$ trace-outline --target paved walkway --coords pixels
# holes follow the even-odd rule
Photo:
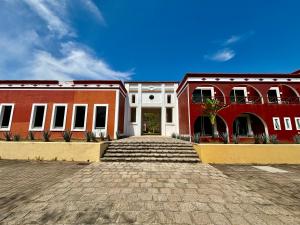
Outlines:
[[[257,224],[261,225],[268,224],[300,224],[299,212],[297,208],[292,209],[286,208],[276,202],[272,202],[269,198],[242,184],[233,179],[229,178],[217,169],[209,165],[201,164],[140,163],[95,163],[83,168],[67,178],[59,181],[50,187],[49,186],[42,191],[30,196],[30,201],[25,204],[16,206],[7,210],[5,216],[0,217],[0,224],[154,224],[218,224],[222,225],[231,224],[238,225]],[[0,161],[0,179],[2,183],[3,173],[7,169],[1,167],[2,161]],[[28,179],[24,174],[24,180]]]

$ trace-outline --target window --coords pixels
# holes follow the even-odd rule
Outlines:
[[[136,102],[136,96],[133,94],[131,97],[131,101],[134,105]]]
[[[270,88],[270,89],[267,94],[268,96],[268,101],[269,103],[273,103],[278,104],[280,101],[280,95],[279,88],[277,87],[274,87]]]
[[[33,104],[32,109],[31,115],[30,124],[29,130],[37,131],[41,131],[44,130],[45,118],[46,116],[47,104]]]
[[[202,87],[200,88],[196,88],[193,93],[192,95],[192,99],[194,103],[202,103],[206,102],[206,99],[211,99],[215,96],[214,95],[213,87]]]
[[[248,121],[248,117],[244,116],[241,116],[236,119],[235,119],[233,127],[233,132],[235,135],[244,136],[248,136],[249,130],[248,124],[249,125]]]
[[[107,115],[107,105],[95,105],[94,110],[94,129],[104,129],[106,127]]]
[[[247,91],[246,87],[236,87],[230,92],[230,96],[231,102],[242,104],[240,103],[246,103],[247,95]]]
[[[2,104],[0,108],[0,130],[5,131],[9,131],[11,126],[12,118],[13,114],[14,104]]]
[[[173,108],[166,108],[166,122],[168,123],[172,123],[173,121]]]
[[[51,130],[56,131],[63,131],[65,128],[66,116],[67,108],[67,104],[54,104],[53,107],[51,125]]]
[[[292,128],[291,119],[288,117],[284,117],[285,130],[292,130]]]
[[[281,130],[280,118],[278,117],[273,117],[273,122],[274,130]]]
[[[300,117],[295,117],[295,122],[297,131],[298,130],[300,130]]]
[[[136,122],[136,108],[132,107],[131,110],[131,115],[130,113],[131,119],[130,121],[132,122]]]
[[[171,104],[171,95],[167,95],[167,103],[170,104]]]
[[[154,95],[150,95],[149,98],[151,100],[153,100],[154,99]]]
[[[86,130],[86,126],[87,108],[87,104],[75,104],[73,108],[72,125],[72,130],[79,131],[84,131]]]

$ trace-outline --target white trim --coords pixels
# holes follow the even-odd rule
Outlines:
[[[275,90],[276,92],[276,93],[278,104],[281,104],[281,96],[280,92],[279,87],[272,87],[268,90]],[[267,92],[268,103],[270,103],[268,94]]]
[[[300,125],[298,126],[297,120],[299,120],[300,121],[300,117],[295,117],[295,124],[296,130],[300,130]],[[300,122],[299,122],[299,123],[300,123]]]
[[[2,103],[4,104],[0,104],[0,127],[0,131],[10,131],[12,123],[13,114],[14,112],[14,108],[15,104],[13,103]],[[2,127],[3,117],[4,115],[1,114],[2,112],[2,108],[6,106],[10,106],[12,107],[10,116],[9,121],[8,127],[6,128],[2,128],[1,125]]]
[[[248,103],[248,96],[247,87],[233,87],[232,89],[234,92],[234,96],[236,101],[236,97],[235,90],[242,90],[244,92],[245,102],[246,103]]]
[[[292,126],[291,119],[290,117],[284,117],[284,120],[285,130],[292,130]],[[287,123],[288,121],[289,128],[287,127]]]
[[[88,104],[73,104],[72,120],[71,129],[71,131],[86,131],[87,118]],[[85,108],[85,114],[84,127],[82,128],[76,128],[74,127],[75,123],[74,125],[75,119],[74,121],[75,117],[75,110],[76,112],[75,108],[79,106],[84,106]]]
[[[214,88],[215,87],[208,87],[204,86],[204,87],[199,86],[201,87],[196,87],[195,90],[202,90],[200,91],[205,90],[210,90],[211,92],[211,96],[213,100],[215,95]],[[202,95],[202,92],[201,93]]]
[[[55,103],[54,105],[53,103],[52,110],[51,123],[50,127],[50,131],[63,131],[65,130],[66,118],[68,106],[68,104]],[[56,128],[55,129],[54,124],[56,117],[56,108],[60,106],[63,106],[65,108],[64,115],[63,127],[59,128]]]
[[[101,134],[103,129],[104,129],[104,136],[107,136],[107,130],[108,126],[107,128],[108,120],[108,114],[109,104],[94,104],[93,111],[93,118],[92,131],[97,134],[97,130],[100,130]],[[105,127],[96,128],[95,126],[96,118],[96,108],[99,107],[105,107],[106,109],[105,123]],[[98,136],[100,137],[100,133]]]
[[[274,117],[272,118],[273,120],[273,124],[274,130],[282,130],[281,129],[281,125],[280,118],[278,117]],[[275,125],[276,124],[275,121],[278,120],[278,125],[279,125],[278,129],[277,129]]]
[[[29,127],[29,131],[44,131],[45,122],[47,111],[47,104],[45,103],[35,103],[31,105],[33,106],[32,107],[30,120]],[[43,106],[45,107],[44,111],[42,127],[36,127],[38,128],[33,127],[33,116],[35,120],[35,115],[36,111],[35,108],[39,106]]]
[[[119,101],[120,95],[119,90],[116,90],[116,94],[115,107],[115,116],[114,131],[114,139],[118,138],[117,137],[118,128],[119,120]]]

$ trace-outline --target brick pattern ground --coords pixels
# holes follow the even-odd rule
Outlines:
[[[8,217],[0,219],[2,224],[154,224],[217,224],[224,225],[228,224],[239,225],[258,224],[262,225],[269,224],[300,224],[299,212],[298,208],[287,208],[251,187],[225,175],[219,170],[210,165],[200,164],[154,163],[95,163],[83,168],[74,174],[44,189],[43,191],[29,197],[30,201],[8,210]],[[2,182],[3,176],[2,172],[7,170],[1,166],[0,178]],[[14,181],[16,174],[9,175],[5,171],[4,173]],[[23,175],[25,180],[29,174],[25,171]],[[29,171],[31,166],[27,164]],[[273,183],[275,189],[277,183]],[[286,186],[290,185],[287,181]]]

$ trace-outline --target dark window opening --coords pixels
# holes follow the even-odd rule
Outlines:
[[[34,117],[33,128],[39,128],[43,127],[44,117],[45,110],[45,106],[36,106],[35,109]]]
[[[136,108],[131,108],[131,122],[136,122]]]
[[[96,109],[96,113],[95,117],[96,115],[95,125],[95,129],[101,128],[105,128],[106,124],[106,107],[104,106],[97,106]]]
[[[84,128],[85,124],[85,117],[86,107],[84,106],[76,106],[75,111],[75,119],[74,128]]]
[[[170,104],[171,102],[171,95],[167,95],[167,103]]]
[[[268,101],[271,103],[278,103],[278,99],[277,92],[276,90],[269,90],[267,94],[268,96]]]
[[[198,103],[205,103],[207,99],[212,99],[212,94],[211,90],[196,89],[196,91],[195,89],[192,95],[192,98],[193,102]]]
[[[12,106],[3,106],[1,112],[1,128],[7,128],[9,127],[10,119],[12,111]]]
[[[212,125],[208,117],[204,116],[206,117],[201,116],[200,118],[199,116],[195,123],[194,130],[195,135],[197,133],[198,133],[202,136],[212,136]]]
[[[136,96],[134,95],[132,95],[132,103],[134,104],[136,101]]]
[[[149,98],[151,100],[153,100],[154,99],[154,95],[150,95]]]
[[[241,136],[247,136],[248,134],[248,126],[247,117],[239,117],[234,121],[233,128],[233,134]]]
[[[240,103],[244,103],[246,102],[246,98],[244,90],[233,90],[230,92],[230,96],[231,102]]]
[[[55,111],[55,115],[54,128],[63,128],[64,124],[65,116],[65,111],[66,107],[64,106],[56,106]]]
[[[171,108],[166,108],[166,122],[168,123],[172,123],[173,121],[173,109]]]

